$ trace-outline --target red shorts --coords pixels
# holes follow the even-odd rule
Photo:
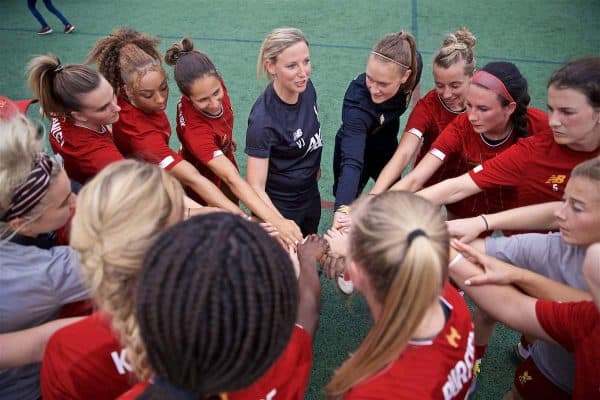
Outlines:
[[[556,400],[569,400],[571,396],[555,385],[543,375],[533,361],[531,357],[516,366],[513,384],[521,397],[525,400],[533,399]]]

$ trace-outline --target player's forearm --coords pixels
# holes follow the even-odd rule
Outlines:
[[[271,204],[266,203],[263,199],[249,183],[240,176],[239,175],[230,179],[225,179],[225,181],[232,191],[234,195],[244,203],[248,209],[249,209],[258,217],[263,220],[274,224],[281,220],[281,215],[274,208]]]
[[[561,206],[562,202],[557,201],[515,208],[492,214],[485,214],[490,230],[501,230],[505,229],[516,230],[550,230],[557,229],[557,221],[554,215],[555,211]]]
[[[184,160],[180,162],[174,167],[169,172],[173,175],[184,185],[189,187],[205,201],[210,205],[224,209],[240,215],[245,215],[241,209],[222,193],[220,189],[209,180],[202,176],[194,166]]]
[[[279,211],[272,201],[269,196],[266,192],[265,188],[258,185],[250,184],[251,187],[257,195],[262,201],[264,203],[274,212],[279,216],[279,217],[284,218]]]
[[[538,321],[535,309],[536,299],[521,292],[511,285],[501,285],[491,284],[472,286],[466,285],[465,281],[471,277],[482,273],[482,270],[463,258],[449,269],[449,275],[454,281],[473,301],[479,307],[493,318],[516,330],[547,341],[553,341],[542,328]]]
[[[80,317],[54,320],[36,327],[20,331],[0,334],[0,347],[2,350],[0,357],[0,369],[13,368],[29,364],[41,362],[46,345],[49,339],[55,332],[63,327],[83,319]]]
[[[403,145],[401,143],[396,152],[381,172],[371,191],[374,194],[378,194],[387,190],[401,176],[402,172],[406,167],[410,161],[411,155],[399,147]],[[409,134],[405,132],[404,135]]]
[[[316,269],[316,260],[308,260],[300,258],[300,274],[298,282],[299,288],[299,297],[298,312],[299,318],[302,322],[303,326],[310,335],[314,336],[318,326],[318,318],[320,309],[321,297],[321,288],[319,278]]]
[[[541,275],[525,269],[520,268],[516,268],[517,271],[511,274],[514,277],[512,282],[527,294],[538,299],[548,300],[562,302],[567,302],[588,301],[592,300],[590,293],[558,282]]]
[[[458,177],[445,180],[436,184],[423,189],[417,192],[416,194],[427,199],[428,200],[437,205],[451,204],[477,193],[481,191],[467,174],[465,174]]]

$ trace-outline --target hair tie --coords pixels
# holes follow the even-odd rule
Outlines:
[[[388,61],[396,64],[406,69],[410,69],[410,66],[408,66],[398,61],[384,55],[380,53],[373,51],[371,53],[384,59]]]
[[[178,53],[177,60],[175,61],[177,61],[186,55],[190,54],[192,52],[189,50],[180,50]]]
[[[58,65],[56,65],[56,66],[53,70],[54,73],[57,73],[63,70],[64,68],[60,60],[60,59],[57,58]]]
[[[50,184],[50,177],[52,168],[52,164],[50,158],[46,153],[42,153],[40,158],[34,165],[26,180],[14,190],[10,204],[2,220],[6,222],[25,215],[30,211],[38,204],[48,191]]]
[[[419,228],[412,231],[407,235],[406,244],[407,249],[411,244],[414,239],[420,236],[423,236],[428,237],[428,234],[427,236],[426,232]]]
[[[492,91],[510,102],[516,102],[511,95],[504,84],[499,78],[492,74],[488,72],[483,70],[478,70],[473,76],[471,82],[473,84],[477,84]]]

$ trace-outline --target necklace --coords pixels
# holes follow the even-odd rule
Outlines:
[[[456,111],[449,108],[439,95],[438,94],[438,98],[443,107],[448,111],[454,114],[460,114],[464,112],[465,112],[466,108],[461,108],[463,109],[459,110]]]
[[[105,126],[101,126],[100,129],[95,129],[79,123],[73,122],[73,125],[87,129],[91,130],[92,131],[97,134],[101,135],[107,132]]]
[[[224,108],[222,104],[221,107],[221,109],[219,113],[215,114],[210,114],[201,110],[198,110],[200,113],[208,118],[215,119],[217,119],[223,116],[224,112]]]
[[[483,142],[490,147],[494,148],[502,145],[508,141],[508,140],[512,135],[513,127],[511,126],[509,131],[508,132],[505,137],[499,140],[492,140],[488,138],[482,133],[480,133],[480,136]]]

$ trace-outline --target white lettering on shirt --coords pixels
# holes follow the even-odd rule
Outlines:
[[[179,123],[181,127],[185,127],[186,126],[186,122],[184,117],[182,109],[182,105],[181,100],[180,100],[177,106],[178,110],[179,118]]]
[[[62,147],[64,144],[64,139],[62,131],[60,125],[59,121],[57,118],[53,118],[52,120],[50,134],[60,145]]]
[[[111,356],[117,370],[120,375],[123,375],[127,373],[132,371],[131,367],[128,363],[126,359],[126,349],[123,349],[119,352],[115,351],[111,352]]]
[[[321,131],[319,127],[319,131],[310,139],[309,145],[304,155],[305,156],[309,153],[322,147],[322,142]]]
[[[458,361],[448,375],[446,383],[443,386],[442,390],[445,400],[453,399],[462,389],[465,383],[467,383],[472,377],[475,358],[474,337],[474,331],[469,332],[466,350],[463,359]]]

